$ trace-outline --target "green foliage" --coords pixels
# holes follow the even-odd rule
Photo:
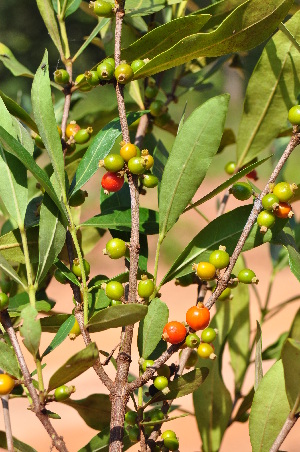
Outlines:
[[[103,430],[110,425],[111,409],[111,405],[108,394],[93,394],[85,398],[80,400],[66,399],[63,403],[75,409],[89,427],[99,431]]]
[[[94,315],[89,321],[88,325],[91,332],[103,331],[107,329],[128,325],[135,323],[143,319],[146,315],[148,310],[147,306],[132,304],[128,304],[126,305],[122,305],[112,306],[102,310]]]

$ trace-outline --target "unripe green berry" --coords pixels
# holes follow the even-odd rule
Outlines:
[[[145,280],[140,281],[138,285],[138,295],[143,298],[149,298],[152,294],[154,290],[155,287],[153,281],[149,279],[145,279]]]
[[[110,302],[110,306],[117,306],[122,304],[122,301],[120,300],[111,300]]]
[[[127,411],[125,415],[125,420],[129,425],[134,426],[136,424],[138,415],[136,411]]]
[[[170,122],[171,118],[170,114],[167,112],[166,112],[162,114],[161,115],[154,118],[154,124],[159,127],[163,128],[164,126]]]
[[[140,69],[145,65],[145,62],[143,60],[139,59],[135,60],[131,63],[131,67],[133,71],[133,72],[137,72]]]
[[[113,17],[114,13],[113,11],[113,7],[112,3],[108,2],[104,0],[98,0],[94,2],[90,2],[89,7],[92,8],[93,8],[94,13],[100,17],[104,17],[108,18]]]
[[[54,72],[54,81],[59,84],[65,84],[69,83],[69,76],[68,72],[64,69],[59,69]]]
[[[63,385],[55,389],[54,396],[56,401],[63,401],[69,398],[74,391],[75,393],[75,387],[73,386],[69,386]]]
[[[82,274],[80,266],[79,259],[74,259],[72,267],[72,271],[77,277],[81,278],[82,276]],[[90,265],[84,258],[83,260],[83,264],[86,276],[88,276],[90,272]]]
[[[228,266],[230,260],[230,256],[229,255],[225,250],[220,249],[212,252],[209,257],[209,263],[215,266],[216,269],[222,269]]]
[[[206,343],[210,343],[214,341],[216,337],[217,333],[216,332],[213,328],[209,327],[203,330],[201,334],[201,341]]]
[[[87,81],[89,85],[93,86],[97,86],[99,83],[99,77],[97,71],[87,71],[86,73],[85,71],[85,75],[86,81]]]
[[[116,67],[116,68],[114,73],[115,77],[120,84],[126,84],[130,82],[133,78],[134,77],[134,73],[130,65],[123,63]]]
[[[164,441],[164,446],[170,451],[177,451],[179,446],[179,442],[177,438],[169,437],[171,438],[165,438]]]
[[[264,210],[259,213],[257,218],[257,222],[260,227],[261,232],[265,232],[274,225],[276,218],[273,212],[266,210]]]
[[[124,293],[124,288],[122,284],[120,282],[116,281],[109,281],[106,285],[105,292],[107,297],[113,300],[119,300],[123,297]]]
[[[163,440],[167,438],[176,438],[176,433],[174,431],[170,430],[168,430],[164,431],[161,435],[161,437]]]
[[[229,191],[236,199],[243,201],[249,199],[252,195],[252,188],[250,184],[245,182],[238,182],[234,184]]]
[[[151,174],[144,174],[143,179],[143,185],[147,188],[153,188],[157,186],[159,182],[158,178],[155,175]]]
[[[160,100],[154,100],[150,105],[150,112],[152,116],[157,117],[161,115],[166,112],[167,108],[164,106],[164,102]]]
[[[165,389],[168,386],[169,382],[167,378],[163,376],[159,376],[155,378],[153,383],[156,388],[156,389],[161,390]]]
[[[230,175],[234,174],[236,167],[236,163],[232,161],[231,161],[226,164],[224,170],[225,168],[225,172],[229,175]]]
[[[117,154],[110,154],[104,158],[103,162],[104,166],[107,171],[116,172],[120,171],[124,166],[124,160],[121,155]]]
[[[240,271],[238,275],[239,282],[246,284],[257,283],[258,281],[255,274],[253,270],[246,268]]]
[[[125,256],[126,251],[127,249],[125,241],[122,240],[118,238],[114,238],[114,239],[109,240],[106,245],[105,254],[106,254],[112,259],[118,259],[124,256]]]
[[[219,301],[229,300],[227,299],[230,297],[231,293],[231,289],[228,287],[224,289],[218,298]]]
[[[83,92],[86,92],[91,90],[92,88],[92,86],[87,83],[86,79],[84,74],[80,74],[76,77],[75,82],[75,86],[78,86],[78,89]]]
[[[157,95],[159,90],[157,86],[147,86],[145,89],[144,94],[147,99],[154,99]]]
[[[81,129],[74,135],[74,139],[77,144],[84,144],[88,142],[90,138],[90,136],[93,131],[92,127],[88,127],[87,129]]]
[[[292,125],[300,125],[300,105],[294,105],[289,111],[288,115],[288,119]]]
[[[279,200],[277,196],[273,193],[268,193],[270,194],[266,194],[262,199],[262,206],[267,210],[273,210],[277,208],[279,204]]]
[[[185,367],[187,369],[189,369],[195,366],[198,360],[198,356],[196,350],[191,350],[191,352],[186,362]]]
[[[139,440],[139,428],[140,427],[134,426],[129,429],[128,430],[128,435],[131,442],[138,442]]]
[[[7,295],[5,293],[1,292],[0,295],[0,311],[2,311],[6,309],[7,309],[7,308],[9,304],[9,299]]]
[[[105,60],[97,66],[97,70],[98,76],[100,80],[110,80],[113,78],[114,74],[115,66],[109,63],[108,60]]]
[[[114,58],[110,57],[108,59],[107,57],[104,61],[104,62],[110,64],[115,70],[115,62]]]
[[[211,357],[215,357],[214,354],[214,348],[211,344],[203,342],[198,346],[197,353],[201,359],[202,358],[207,359]]]
[[[198,347],[200,343],[200,339],[197,335],[196,333],[191,333],[186,337],[185,344],[190,348],[194,348]]]
[[[292,185],[287,182],[281,182],[277,184],[276,184],[274,188],[273,189],[273,194],[276,195],[280,202],[289,202],[294,194],[294,191],[298,188],[294,185]]]
[[[133,174],[139,175],[144,173],[145,171],[145,166],[146,166],[143,158],[141,157],[134,157],[130,159],[127,164],[129,171]]]
[[[142,368],[144,372],[145,372],[147,368],[152,366],[154,365],[154,361],[152,360],[144,360],[142,364]]]

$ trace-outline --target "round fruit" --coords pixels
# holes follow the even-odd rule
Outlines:
[[[168,386],[169,382],[167,378],[163,376],[157,376],[154,380],[154,382],[153,383],[156,388],[156,389],[161,390],[165,389]]]
[[[76,143],[80,144],[84,144],[88,142],[90,138],[90,136],[93,131],[94,130],[90,127],[86,128],[88,129],[81,129],[74,135],[74,139]]]
[[[126,84],[130,82],[133,78],[134,77],[134,73],[130,65],[123,63],[116,67],[114,74],[118,82],[122,84]]]
[[[89,7],[92,8],[93,8],[94,13],[100,17],[104,17],[109,18],[113,16],[113,7],[112,3],[110,3],[104,0],[98,0],[94,2],[90,2]]]
[[[125,420],[129,425],[134,426],[136,424],[138,415],[137,416],[137,412],[133,411],[127,411],[125,415]]]
[[[86,92],[91,90],[92,88],[92,86],[87,83],[86,79],[84,74],[80,74],[76,77],[75,82],[75,86],[78,86],[79,90],[83,92]]]
[[[200,343],[200,338],[195,334],[197,333],[190,333],[186,338],[185,342],[187,346],[187,347],[192,348],[198,347]]]
[[[288,119],[292,125],[300,125],[300,105],[294,105],[289,111],[288,115]]]
[[[224,169],[225,169],[225,172],[229,175],[230,175],[234,174],[236,167],[236,163],[232,161],[231,161],[227,163]]]
[[[163,364],[162,366],[157,369],[157,371],[156,371],[158,376],[163,376],[169,379],[171,375],[170,367],[166,364]]]
[[[67,284],[68,282],[68,280],[64,274],[63,274],[61,270],[57,269],[56,270],[54,274],[55,279],[60,283],[63,284]]]
[[[289,202],[292,197],[293,197],[294,193],[293,186],[286,182],[281,182],[277,184],[276,184],[274,188],[273,189],[273,194],[276,195],[280,202]]]
[[[151,174],[145,174],[143,178],[143,185],[147,188],[153,188],[157,186],[159,182],[158,178],[155,175]]]
[[[252,195],[252,188],[250,184],[246,182],[239,182],[237,183],[236,183],[231,187],[230,192],[236,199],[243,201],[249,199]]]
[[[273,193],[268,193],[270,194],[266,194],[262,199],[262,205],[264,209],[269,210],[271,211],[276,209],[277,208],[279,204],[279,200],[277,196]]]
[[[81,205],[85,202],[85,200],[88,195],[89,194],[85,191],[80,189],[69,199],[69,205],[72,207],[77,207]]]
[[[167,438],[176,438],[176,433],[174,431],[170,430],[167,430],[163,432],[161,436],[161,437],[163,440]]]
[[[171,451],[177,451],[179,446],[179,442],[177,438],[172,438],[173,437],[169,438],[165,438],[164,441],[164,447]]]
[[[131,63],[131,67],[133,71],[133,72],[137,72],[140,69],[145,65],[145,62],[143,60],[139,59],[135,60]]]
[[[208,262],[199,262],[197,266],[196,272],[200,279],[205,280],[211,280],[215,278],[216,268],[214,265]]]
[[[144,360],[142,366],[143,371],[145,372],[147,368],[152,366],[154,365],[154,361],[152,360]]]
[[[87,81],[89,85],[93,86],[97,86],[99,83],[99,79],[98,72],[96,71],[87,71],[85,74],[86,81]]]
[[[150,105],[150,112],[152,116],[156,117],[161,115],[166,112],[166,107],[164,106],[164,102],[160,100],[154,100]]]
[[[216,332],[213,328],[208,327],[203,330],[201,334],[201,341],[205,343],[210,343],[214,341],[216,337],[217,333]]]
[[[197,352],[200,358],[208,359],[214,352],[214,349],[212,345],[208,343],[204,343],[204,342],[200,344],[197,350]]]
[[[110,57],[108,59],[107,57],[104,61],[109,64],[115,69],[115,62],[114,58]]]
[[[0,287],[2,292],[6,294],[10,293],[10,292],[12,285],[12,281],[8,279],[5,278],[0,281]]]
[[[114,63],[113,65],[107,60],[105,60],[97,66],[97,70],[98,76],[100,80],[110,80],[113,78],[114,74],[115,67]]]
[[[138,287],[138,295],[142,298],[149,298],[152,294],[154,290],[155,287],[153,282],[151,279],[147,279],[139,282]]]
[[[124,293],[124,288],[122,284],[120,282],[116,281],[109,281],[106,285],[105,292],[107,297],[114,300],[119,300],[123,297]]]
[[[210,321],[210,312],[206,307],[202,306],[194,306],[190,308],[189,308],[186,314],[186,321],[191,328],[196,331],[201,330],[207,327]]]
[[[276,217],[284,219],[289,218],[293,215],[292,208],[290,204],[284,202],[280,202],[278,207],[275,211],[274,214],[275,212]]]
[[[146,165],[144,160],[143,157],[133,157],[127,163],[129,171],[133,174],[139,175],[144,173],[146,168]]]
[[[214,265],[216,269],[222,269],[228,266],[230,260],[230,256],[229,255],[225,250],[220,249],[212,252],[209,257],[209,262],[213,265]]]
[[[110,154],[104,158],[103,162],[104,166],[107,171],[116,172],[120,171],[123,167],[125,162],[121,155],[117,154]]]
[[[155,98],[157,95],[159,90],[157,86],[147,86],[145,89],[144,94],[146,98],[151,99]]]
[[[74,386],[69,386],[63,385],[55,389],[54,396],[56,401],[62,401],[68,399],[71,395],[74,392],[75,388]]]
[[[231,293],[231,290],[228,286],[220,295],[218,298],[219,301],[223,301],[228,299],[230,297]]]
[[[122,146],[120,150],[120,154],[124,160],[126,162],[127,162],[134,157],[136,157],[138,148],[134,144],[130,143],[126,143],[126,144]]]
[[[108,172],[103,175],[101,182],[103,189],[109,192],[115,192],[119,191],[122,187],[124,183],[124,177],[119,175],[116,173],[112,172]]]
[[[82,273],[79,261],[78,259],[73,260],[72,271],[77,277],[82,278]],[[90,265],[84,258],[83,260],[83,264],[86,277],[87,276],[89,275],[90,271]]]
[[[185,367],[187,369],[189,369],[195,366],[198,360],[198,356],[196,350],[192,350],[186,362]]]
[[[181,323],[177,321],[172,321],[168,323],[164,326],[163,332],[163,336],[162,334],[163,339],[172,344],[176,344],[180,343],[185,340],[186,334],[186,330],[185,326]]]
[[[73,340],[74,339],[81,334],[81,332],[80,327],[76,318],[75,317],[75,322],[72,328],[69,333],[69,338]]]
[[[80,127],[76,122],[72,121],[67,125],[66,130],[66,132],[65,133],[67,138],[70,138],[76,134],[80,129]]]
[[[2,311],[6,309],[7,309],[7,308],[9,304],[9,298],[5,293],[1,292],[0,295],[0,311]]]
[[[230,275],[230,279],[227,284],[231,289],[237,287],[238,285],[238,281],[236,275],[232,274]]]
[[[245,268],[238,273],[238,276],[239,282],[246,284],[250,284],[253,282],[257,282],[257,279],[255,274],[251,269]]]
[[[114,238],[114,239],[109,240],[106,245],[106,254],[112,259],[118,259],[124,256],[125,256],[126,251],[127,249],[125,241],[122,240],[118,238]]]
[[[162,420],[164,419],[164,415],[160,408],[158,408],[151,410],[149,413],[151,421],[157,421]]]
[[[259,180],[258,179],[257,172],[255,169],[251,171],[247,174],[246,175],[247,178],[252,179],[255,181]]]
[[[257,221],[258,224],[261,228],[261,232],[266,232],[267,229],[272,227],[274,225],[276,218],[273,212],[265,210],[263,210],[258,214]]]
[[[68,72],[64,69],[59,69],[54,72],[54,81],[59,84],[65,84],[69,83],[69,76]]]
[[[111,306],[115,306],[123,304],[122,303],[122,301],[118,300],[111,300],[110,305]]]
[[[7,374],[0,374],[0,396],[6,395],[10,393],[13,389],[15,385],[15,380]]]
[[[128,435],[131,442],[138,442],[139,440],[139,427],[137,426],[132,426],[128,431]]]
[[[146,170],[150,170],[153,166],[154,164],[154,160],[152,156],[153,155],[147,154],[148,155],[144,156],[143,157],[145,164],[145,168]]]

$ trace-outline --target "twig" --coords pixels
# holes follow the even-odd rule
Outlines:
[[[10,452],[14,452],[13,439],[11,426],[9,408],[9,397],[10,396],[6,395],[1,397],[2,404],[3,410],[3,414],[4,420],[5,430],[7,445],[7,450]]]
[[[289,415],[284,424],[281,430],[273,444],[269,452],[277,452],[290,431],[297,421],[299,417],[299,414],[295,416],[294,415],[291,419]]]
[[[140,119],[137,130],[135,140],[135,145],[141,148],[144,137],[145,137],[149,122],[149,118],[147,114],[144,114]]]

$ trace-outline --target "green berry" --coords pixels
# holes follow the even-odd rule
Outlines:
[[[164,102],[160,100],[154,100],[150,105],[150,112],[152,116],[157,117],[161,115],[166,112],[166,107],[164,106]]]
[[[57,269],[56,270],[54,274],[55,279],[60,283],[63,284],[67,284],[68,282],[68,280],[64,274],[63,274],[61,270]]]
[[[163,128],[164,126],[170,122],[171,118],[170,114],[167,111],[159,116],[154,118],[154,124],[159,127]]]
[[[84,74],[80,74],[76,77],[75,82],[75,86],[78,86],[79,90],[83,92],[86,92],[91,90],[92,88],[92,86],[87,83],[86,79]]]
[[[164,447],[165,447],[170,451],[177,451],[179,446],[179,442],[177,438],[169,437],[171,438],[165,438],[164,441]]]
[[[9,304],[9,299],[7,295],[5,293],[1,292],[0,295],[0,311],[2,311],[6,309],[7,309],[7,308]]]
[[[231,290],[228,286],[220,295],[218,298],[219,301],[223,301],[228,299],[230,297],[231,293]]]
[[[124,160],[121,155],[117,154],[110,154],[104,158],[103,163],[106,170],[112,172],[117,172],[121,170],[124,166]]]
[[[92,127],[88,127],[87,129],[81,129],[74,135],[74,139],[77,144],[84,144],[88,142],[90,138],[90,136],[93,131]]]
[[[273,212],[265,210],[264,210],[260,212],[257,218],[257,222],[261,229],[261,232],[266,232],[266,230],[270,228],[274,225],[276,218]]]
[[[216,337],[217,333],[216,332],[213,328],[209,327],[203,330],[201,334],[201,341],[206,343],[210,343],[214,341]]]
[[[228,266],[230,260],[230,256],[229,255],[225,250],[220,249],[212,252],[209,257],[209,263],[213,265],[217,269],[222,269]]]
[[[0,281],[0,287],[2,292],[6,294],[10,293],[10,292],[12,285],[12,281],[8,279],[5,278]]]
[[[258,280],[257,279],[255,274],[251,269],[245,268],[246,269],[242,269],[238,274],[239,283],[240,282],[246,284],[257,283]]]
[[[277,208],[279,204],[279,200],[277,196],[273,193],[268,193],[270,194],[266,194],[262,199],[262,206],[267,210],[273,210]]]
[[[97,86],[99,83],[99,77],[97,71],[88,71],[86,72],[85,73],[85,78],[89,85],[93,86]]]
[[[153,383],[156,388],[156,389],[161,390],[165,389],[168,386],[169,382],[167,378],[163,376],[159,376],[155,378]]]
[[[138,442],[139,440],[139,428],[138,426],[134,426],[129,429],[128,430],[128,435],[131,442]]]
[[[164,419],[164,415],[160,408],[158,408],[151,410],[149,413],[151,421],[157,421],[162,420]]]
[[[85,191],[80,189],[73,195],[71,197],[69,200],[69,205],[72,207],[77,207],[81,205],[85,202],[85,200],[88,195],[89,194]]]
[[[143,158],[141,157],[133,157],[127,163],[129,171],[133,174],[139,175],[144,173],[145,171],[145,163]]]
[[[113,17],[114,14],[113,9],[113,4],[103,0],[98,0],[94,2],[90,2],[89,7],[92,8],[93,8],[94,13],[100,17],[104,17],[108,18]]]
[[[100,80],[110,80],[113,78],[114,74],[115,67],[114,63],[113,66],[108,60],[105,60],[97,66],[97,70],[98,76]]]
[[[294,105],[289,111],[288,115],[288,119],[292,125],[300,125],[300,105]]]
[[[137,412],[133,411],[127,411],[125,415],[125,420],[129,425],[134,426],[137,422],[137,416],[138,418]]]
[[[159,90],[157,86],[147,86],[145,89],[144,94],[147,99],[152,99],[156,97],[158,93]]]
[[[145,372],[147,368],[152,366],[154,365],[154,361],[152,360],[144,360],[142,366],[143,371]]]
[[[122,301],[118,300],[111,300],[110,305],[111,306],[115,306],[123,304],[122,303]]]
[[[147,188],[153,188],[157,186],[159,182],[158,178],[155,175],[151,174],[144,174],[143,179],[143,185]]]
[[[122,240],[118,238],[114,238],[114,239],[109,240],[106,245],[106,254],[112,259],[118,259],[124,256],[125,256],[126,251],[127,249],[125,241]]]
[[[231,274],[230,276],[230,280],[228,282],[228,287],[230,287],[232,289],[238,286],[238,282],[236,276],[237,275]]]
[[[237,182],[231,187],[230,192],[236,199],[243,201],[249,199],[252,195],[252,188],[250,184],[246,182]]]
[[[212,345],[208,343],[202,342],[199,346],[197,350],[197,354],[198,354],[200,358],[206,359],[210,358],[210,356],[214,354],[214,349]]]
[[[72,272],[78,277],[81,278],[82,276],[82,274],[80,266],[79,259],[75,259],[73,262],[72,268]],[[83,260],[84,270],[87,277],[89,275],[90,271],[90,265],[84,258]]]
[[[135,60],[131,63],[131,67],[133,71],[133,72],[137,72],[140,69],[145,65],[145,62],[143,60],[139,59]]]
[[[115,62],[114,58],[110,57],[108,58],[107,58],[103,61],[106,63],[110,64],[113,68],[114,70],[115,68]]]
[[[289,202],[293,196],[294,194],[294,186],[286,182],[281,182],[277,184],[276,184],[274,188],[273,189],[273,194],[282,202]]]
[[[226,164],[224,169],[227,174],[230,175],[234,174],[236,167],[236,163],[232,161],[231,161]]]
[[[161,437],[163,440],[167,438],[176,438],[176,433],[174,431],[170,430],[167,430],[163,432],[161,436]]]
[[[122,284],[120,282],[116,281],[109,281],[106,285],[105,292],[107,297],[113,300],[119,300],[123,297],[124,293],[124,288]]]
[[[200,343],[200,339],[197,335],[196,333],[190,333],[186,338],[185,342],[187,346],[187,347],[192,348],[198,347]]]
[[[63,385],[55,389],[54,396],[56,401],[63,401],[69,398],[74,391],[75,393],[75,387],[73,386],[69,386]]]
[[[138,295],[142,298],[149,298],[152,294],[154,290],[155,287],[153,281],[149,279],[145,279],[145,280],[140,281],[138,285]]]
[[[54,72],[54,81],[59,84],[65,84],[69,83],[69,76],[68,72],[64,69],[59,69]]]
[[[158,376],[163,376],[169,379],[171,374],[170,368],[167,364],[163,364],[160,368],[158,368],[156,372]]]
[[[115,77],[120,84],[126,84],[130,82],[133,78],[134,77],[134,73],[130,65],[123,63],[116,67],[115,71],[114,73]]]

